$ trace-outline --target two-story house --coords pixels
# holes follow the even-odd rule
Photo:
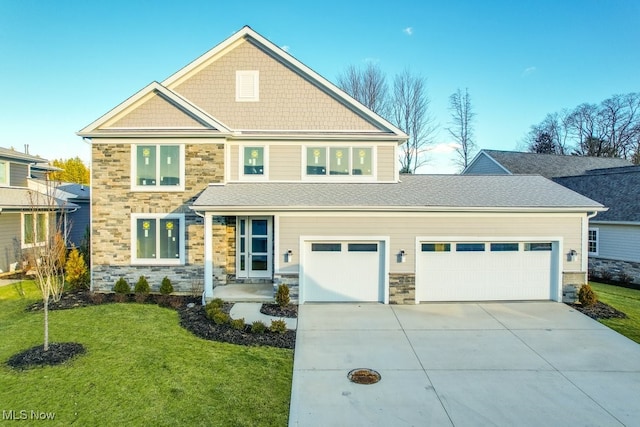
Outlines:
[[[169,276],[178,290],[189,291],[195,282],[204,284],[204,298],[211,298],[215,287],[251,281],[288,284],[299,301],[367,301],[387,303],[415,303],[426,301],[502,300],[562,300],[563,289],[585,284],[588,216],[604,209],[602,205],[539,176],[476,177],[399,175],[398,146],[408,140],[406,134],[347,95],[336,86],[247,26],[162,82],[153,82],[77,134],[92,141],[92,289],[109,292],[120,276],[132,282],[144,274],[156,290],[163,276]]]
[[[76,204],[58,198],[54,188],[45,184],[37,185],[33,177],[45,178],[48,172],[56,169],[51,167],[46,159],[9,149],[0,148],[0,273],[10,273],[23,268],[23,264],[27,259],[27,251],[35,247],[42,246],[55,228],[56,221],[64,219],[71,212],[79,208]]]

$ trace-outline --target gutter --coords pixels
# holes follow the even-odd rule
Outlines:
[[[516,207],[512,208],[502,207],[456,207],[438,206],[434,207],[414,206],[409,207],[387,206],[358,207],[340,206],[302,206],[298,207],[286,206],[237,206],[203,205],[201,206],[190,206],[190,210],[203,212],[214,211],[218,211],[232,212],[236,211],[269,212],[273,211],[282,212],[302,212],[309,211],[332,212],[385,212],[426,213],[435,212],[439,213],[446,212],[466,213],[471,212],[504,213],[577,213],[592,212],[590,219],[599,212],[608,210],[608,208],[580,207],[561,208],[539,207]]]

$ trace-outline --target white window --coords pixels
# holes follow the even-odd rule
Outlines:
[[[48,222],[49,217],[47,213],[22,213],[22,247],[26,248],[45,245],[49,231]]]
[[[240,153],[241,175],[243,179],[250,180],[263,180],[268,178],[268,172],[267,168],[268,160],[268,149],[263,146],[240,146]]]
[[[240,70],[236,72],[236,102],[255,102],[259,101],[259,71],[255,70]]]
[[[7,186],[10,184],[9,181],[9,163],[6,161],[0,161],[0,186]]]
[[[588,254],[593,255],[598,255],[599,246],[598,243],[599,233],[599,229],[597,228],[589,228],[588,233]]]
[[[306,148],[305,164],[306,168],[305,172],[307,176],[359,176],[372,177],[374,174],[373,147],[333,147],[313,146]]]
[[[132,189],[138,191],[184,191],[184,145],[145,144],[132,146]]]
[[[183,265],[185,261],[185,220],[184,215],[172,214],[133,214],[131,227],[132,233],[132,248],[131,253],[132,264],[153,265]]]

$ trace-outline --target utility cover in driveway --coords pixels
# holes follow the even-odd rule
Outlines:
[[[384,299],[382,275],[382,270],[384,251],[384,242],[378,241],[338,241],[330,242],[305,242],[305,254],[303,263],[302,302],[378,302]]]

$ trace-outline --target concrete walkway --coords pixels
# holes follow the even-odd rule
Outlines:
[[[558,426],[563,425],[640,426],[640,345],[630,340],[563,304],[551,302],[513,303],[425,304],[413,306],[396,306],[373,304],[307,304],[299,306],[299,312],[289,426],[473,426],[486,425],[509,426]],[[381,381],[372,385],[353,384],[347,378],[347,373],[354,368],[372,368],[382,375]]]

